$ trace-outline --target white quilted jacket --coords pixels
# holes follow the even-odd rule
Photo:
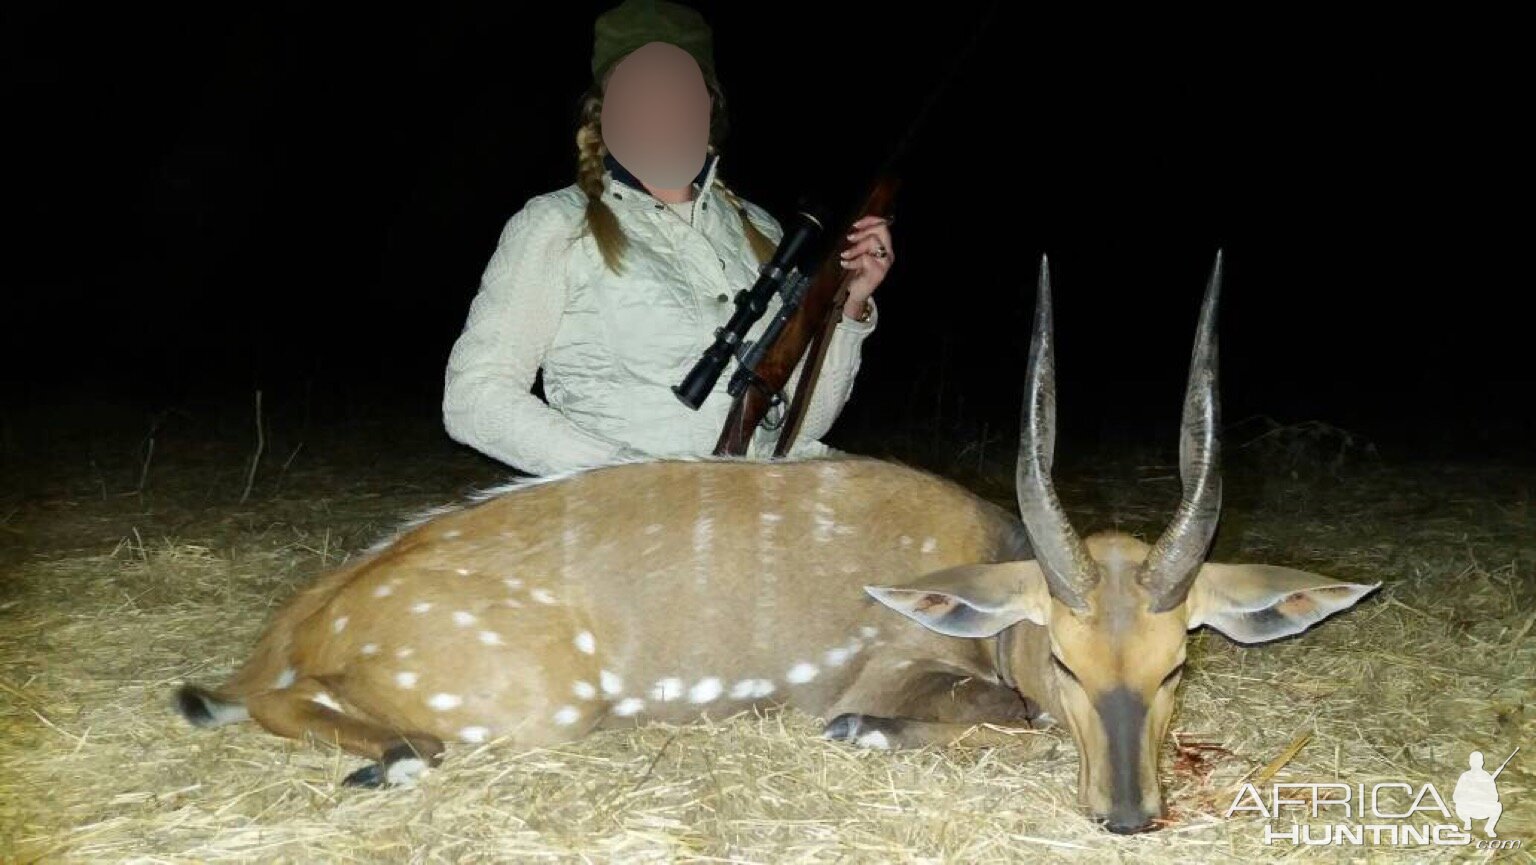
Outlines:
[[[726,389],[736,364],[730,363],[699,410],[688,409],[673,392],[734,311],[734,293],[754,284],[760,269],[743,232],[738,210],[712,186],[720,157],[712,154],[698,180],[701,190],[691,202],[669,205],[654,197],[612,160],[604,177],[605,198],[630,240],[623,275],[614,275],[604,264],[593,239],[584,233],[586,196],[576,184],[533,197],[506,222],[447,366],[443,406],[446,429],[453,438],[529,474],[544,475],[645,456],[702,455],[713,452],[732,401]],[[821,441],[849,398],[861,361],[862,342],[877,325],[878,310],[864,323],[842,316],[827,351],[819,383],[790,456],[837,454]],[[777,244],[783,228],[765,209],[744,201],[750,219]],[[748,457],[768,458],[779,433],[758,427]],[[757,339],[780,306],[777,296],[747,337]],[[530,392],[540,366],[548,405]],[[803,358],[784,393],[792,395],[805,365]]]

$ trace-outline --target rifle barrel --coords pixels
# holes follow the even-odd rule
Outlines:
[[[1518,745],[1514,752],[1511,753],[1495,772],[1491,777],[1495,779],[1501,774],[1512,758],[1519,752],[1520,748]]]

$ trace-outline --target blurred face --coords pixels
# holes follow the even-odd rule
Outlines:
[[[615,65],[606,83],[601,119],[603,140],[609,151],[626,168],[649,187],[674,190],[687,188],[703,167],[709,142],[711,101],[700,66],[688,52],[668,42],[650,42],[627,55]]]

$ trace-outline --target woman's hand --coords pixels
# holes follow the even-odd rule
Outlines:
[[[853,223],[853,231],[847,236],[851,244],[841,255],[842,266],[853,274],[848,284],[848,296],[844,308],[844,314],[851,318],[858,318],[863,314],[865,303],[884,279],[894,261],[893,244],[888,220],[877,216],[866,216]]]

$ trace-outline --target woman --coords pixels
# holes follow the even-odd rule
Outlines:
[[[712,453],[730,408],[729,367],[698,411],[686,407],[670,389],[680,382],[734,311],[735,292],[752,285],[782,236],[782,227],[766,210],[731,193],[721,178],[718,145],[726,130],[725,103],[714,73],[710,29],[696,10],[664,0],[626,0],[596,20],[592,87],[583,98],[578,144],[578,181],[564,188],[532,197],[505,225],[449,361],[443,405],[446,429],[453,438],[531,475],[549,475],[627,459]],[[878,323],[872,295],[894,261],[885,221],[871,216],[856,223],[844,264],[855,276],[791,457],[837,453],[818,440],[831,427],[850,395],[865,339]],[[777,441],[777,431],[758,428],[747,456],[766,459]],[[756,339],[780,304],[777,297],[747,337]],[[548,405],[529,392],[541,367]],[[802,359],[784,392],[792,395],[805,365]]]

